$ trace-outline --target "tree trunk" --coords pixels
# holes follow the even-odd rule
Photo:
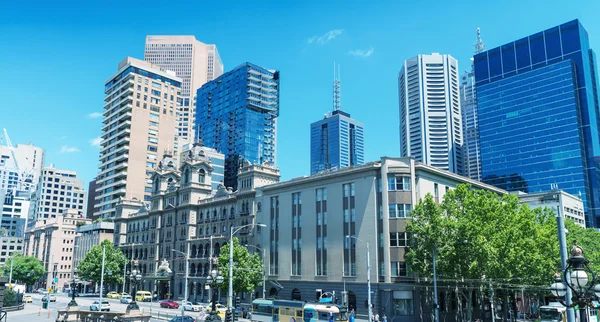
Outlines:
[[[504,322],[508,322],[509,321],[508,317],[509,301],[508,293],[504,291],[503,292],[503,301],[502,305],[503,319]]]

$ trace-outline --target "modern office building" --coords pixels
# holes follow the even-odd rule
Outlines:
[[[364,163],[364,128],[363,124],[351,118],[349,113],[342,111],[340,94],[341,84],[338,76],[334,80],[334,102],[333,111],[326,114],[322,120],[312,123],[310,135],[311,135],[311,174],[333,169],[338,169],[343,167],[360,165]]]
[[[559,211],[562,217],[573,220],[575,223],[584,228],[586,227],[585,222],[584,208],[582,199],[578,197],[557,189],[553,189],[553,190],[531,193],[514,192],[522,203],[526,203],[532,208],[546,207],[556,212]]]
[[[217,152],[216,150],[202,145],[203,144],[199,141],[195,143],[188,143],[184,144],[181,148],[181,152],[178,159],[180,167],[187,159],[193,158],[193,154],[195,150],[208,158],[209,161],[212,168],[211,183],[212,190],[217,191],[220,185],[224,185],[225,157],[222,153]]]
[[[597,228],[600,223],[596,218],[600,214],[599,185],[600,180],[597,159],[600,155],[599,114],[595,53],[590,49],[587,32],[577,19],[481,53],[474,57],[483,181],[509,191],[522,191],[528,193],[545,191],[557,185],[559,189],[574,195],[581,195],[586,213],[586,225]]]
[[[93,220],[97,219],[98,218],[94,217],[94,213],[97,212],[94,207],[95,205],[95,199],[97,186],[96,182],[96,178],[93,179],[95,180],[90,181],[88,185],[88,189],[87,192],[88,194],[87,199],[86,214],[85,212],[86,218],[89,218]]]
[[[177,151],[178,146],[176,125],[177,115],[177,105],[180,98],[181,80],[172,72],[138,59],[127,57],[118,66],[118,71],[105,82],[105,99],[99,172],[96,181],[97,187],[96,192],[94,217],[114,217],[119,198],[136,198],[149,202],[151,189],[150,176],[157,166],[159,155],[165,151]]]
[[[182,95],[181,105],[178,106],[177,133],[180,138],[193,143],[195,134],[194,128],[195,106],[195,98],[196,92],[201,86],[223,74],[224,67],[215,44],[205,44],[199,41],[193,36],[148,35],[146,39],[144,60],[153,64],[174,72],[182,81],[181,91]]]
[[[15,148],[10,141],[5,131],[5,137],[6,145],[0,145],[0,199],[4,198],[3,196],[13,190],[33,192],[39,182],[44,164],[45,151],[41,148],[31,145],[18,144]]]
[[[19,254],[23,254],[24,250],[24,236],[16,237],[4,236],[0,236],[0,266],[7,262],[12,255]]]
[[[463,131],[464,140],[463,144],[464,176],[468,177],[475,180],[481,181],[481,160],[479,144],[479,133],[477,113],[477,106],[473,59],[471,59],[471,63],[470,70],[465,71],[461,79],[460,94]],[[483,52],[485,46],[480,35],[480,30],[478,27],[477,32],[477,41],[474,46],[476,54]]]
[[[113,241],[114,222],[101,221],[99,222],[76,226],[76,233],[74,241],[73,262],[73,267],[78,267],[79,262],[84,259],[87,253],[95,246],[100,245],[101,242],[105,240]]]
[[[23,237],[31,206],[30,192],[24,191],[10,190],[3,200],[1,216],[2,214],[0,237],[4,236],[15,237]],[[16,192],[16,195],[12,194]]]
[[[430,55],[421,55],[405,61],[399,75],[400,136],[400,155],[413,157],[420,162],[459,174],[463,174],[463,140],[458,71],[458,61],[451,56],[434,53]]]
[[[250,63],[245,63],[200,87],[197,93],[196,122],[196,128],[205,146],[213,148],[225,155],[225,186],[237,189],[237,173],[243,159],[253,164],[261,164],[265,162],[276,163],[276,138],[277,118],[279,114],[279,71],[267,70]]]
[[[73,256],[76,232],[76,228],[78,225],[91,223],[91,220],[83,217],[83,213],[74,209],[64,209],[59,215],[53,218],[43,218],[35,221],[35,225],[27,228],[25,232],[24,245],[25,255],[29,256],[33,256],[41,260],[46,272],[44,276],[41,280],[35,287],[51,288],[61,290],[68,286],[72,271]],[[53,283],[53,278],[58,278],[58,283]]]
[[[43,168],[42,177],[36,194],[35,207],[36,207],[35,214],[30,220],[35,220],[43,218],[54,218],[67,209],[72,209],[78,213],[85,214],[85,205],[87,193],[84,189],[84,184],[82,180],[78,178],[75,171],[55,169],[53,163],[48,166]]]

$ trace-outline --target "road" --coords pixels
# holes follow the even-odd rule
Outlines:
[[[23,311],[8,312],[8,321],[15,322],[54,321],[57,316],[57,310],[66,308],[71,299],[65,294],[57,294],[57,301],[49,304],[48,310],[42,309],[42,295],[36,294],[32,294],[33,298],[33,303],[27,303]],[[171,309],[159,308],[158,303],[154,302],[152,305],[152,312],[153,318],[149,321],[154,322],[163,322],[175,316],[181,314],[181,309]],[[121,304],[118,299],[107,299],[111,305],[111,311],[116,312],[125,312],[127,304]],[[88,310],[91,303],[98,298],[86,297],[77,297],[76,301],[82,309]],[[150,313],[151,303],[143,302],[144,303],[137,302],[143,313]],[[186,315],[190,315],[197,319],[199,312],[186,312]],[[50,312],[50,317],[47,316]]]

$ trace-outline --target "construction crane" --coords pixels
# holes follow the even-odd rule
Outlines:
[[[34,171],[33,163],[30,169],[25,169],[21,170],[15,153],[15,149],[13,146],[7,131],[4,127],[4,136],[3,138],[6,143],[7,148],[8,147],[14,162],[14,169],[6,168],[5,170],[16,172],[18,176],[16,184],[15,190],[20,191],[18,190],[23,190],[24,187],[30,188],[33,184],[33,183],[29,181]],[[7,192],[0,191],[0,195],[5,195]],[[26,159],[27,161],[31,161],[27,158]],[[8,189],[3,190],[9,190]]]

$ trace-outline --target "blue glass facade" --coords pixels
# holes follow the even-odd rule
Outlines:
[[[587,226],[596,227],[600,222],[596,218],[600,213],[599,188],[598,183],[600,177],[596,160],[600,154],[600,144],[595,56],[590,48],[587,33],[577,19],[564,24],[484,52],[474,57],[483,181],[511,191],[537,192],[551,190],[551,184],[557,184],[560,189],[575,195],[580,194],[585,206]]]
[[[268,162],[275,164],[276,160],[276,120],[279,114],[279,71],[270,71],[250,63],[245,63],[202,86],[197,92],[196,119],[196,129],[205,146],[213,148],[225,155],[225,186],[237,189],[237,173],[241,160],[246,160],[254,164]]]
[[[363,124],[351,118],[350,115],[340,110],[338,110],[327,115],[324,119],[311,124],[311,175],[326,170],[364,164],[364,141]]]

